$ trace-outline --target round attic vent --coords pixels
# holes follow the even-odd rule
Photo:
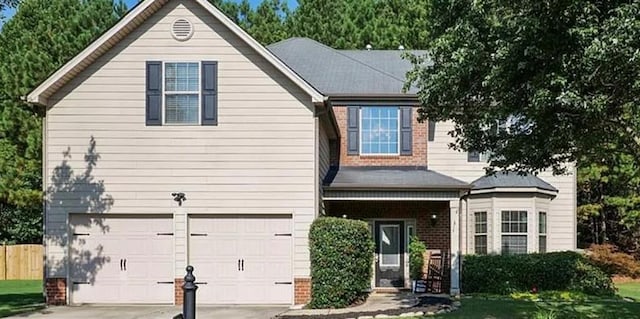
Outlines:
[[[173,22],[171,31],[172,35],[175,39],[181,41],[185,41],[192,37],[194,31],[193,26],[188,20],[181,18]]]

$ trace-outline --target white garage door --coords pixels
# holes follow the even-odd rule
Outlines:
[[[173,303],[174,290],[173,281],[173,224],[171,218],[158,216],[113,216],[105,217],[93,215],[70,215],[71,234],[70,257],[71,303]]]
[[[293,300],[292,269],[292,229],[290,216],[248,217],[203,217],[191,216],[189,226],[189,263],[194,266],[197,282],[202,282],[207,284],[200,284],[197,294],[198,302],[205,304],[291,304]]]

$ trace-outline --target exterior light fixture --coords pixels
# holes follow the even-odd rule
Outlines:
[[[438,217],[436,213],[432,213],[431,217],[430,215],[430,220],[431,226],[435,226],[437,223],[437,221]]]

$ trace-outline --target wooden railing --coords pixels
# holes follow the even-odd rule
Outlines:
[[[43,278],[43,245],[0,245],[0,280],[38,280]]]

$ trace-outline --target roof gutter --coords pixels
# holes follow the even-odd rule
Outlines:
[[[338,93],[336,94],[326,94],[328,97],[329,103],[333,104],[344,105],[361,104],[365,103],[370,105],[375,104],[387,104],[391,103],[395,105],[419,105],[420,102],[416,94],[406,94],[402,93],[396,94],[372,94],[350,93],[347,94],[343,93]]]

